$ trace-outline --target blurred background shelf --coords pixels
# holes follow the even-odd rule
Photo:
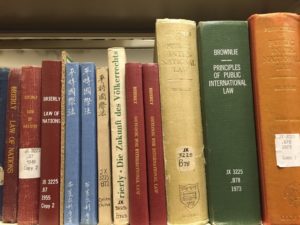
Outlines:
[[[203,0],[110,0],[53,0],[49,1],[41,0],[28,0],[24,1],[14,0],[7,1],[3,0],[0,3],[0,28],[1,32],[79,32],[98,32],[105,33],[114,32],[122,33],[141,32],[154,33],[155,18],[183,18],[197,21],[204,20],[245,20],[251,15],[255,13],[265,13],[279,11],[300,12],[300,0]]]

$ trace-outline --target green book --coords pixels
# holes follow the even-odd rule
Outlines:
[[[261,219],[260,210],[260,202],[258,168],[252,91],[250,61],[249,43],[248,34],[248,24],[244,21],[216,21],[214,22],[200,22],[198,26],[198,45],[201,91],[201,97],[203,121],[206,164],[209,217],[211,224],[246,225],[251,225],[260,224]]]

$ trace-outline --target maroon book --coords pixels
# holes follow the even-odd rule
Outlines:
[[[40,154],[41,150],[40,139],[40,126],[41,88],[41,67],[23,67],[21,75],[21,90],[20,115],[19,160],[19,172],[18,207],[18,225],[27,225],[38,224],[39,191],[40,181]]]
[[[61,93],[61,61],[42,61],[42,79],[41,84],[42,88],[41,97],[42,95],[41,112],[42,117],[41,132],[41,149],[42,147],[41,156],[40,200],[39,213],[39,225],[59,225],[60,219],[60,137],[61,107],[60,103]]]
[[[145,137],[144,114],[143,98],[142,69],[142,64],[136,63],[126,63],[125,79],[126,101],[127,124],[128,158],[129,189],[129,221],[130,225],[148,225],[149,223],[148,203],[147,188],[147,177],[146,154]]]
[[[165,188],[164,161],[164,157],[162,135],[162,129],[160,99],[159,78],[158,65],[154,63],[150,63],[148,64],[143,64],[143,89],[144,97],[145,119],[146,139],[147,159],[148,175],[147,173],[148,181],[149,209],[150,223],[152,225],[167,225],[166,199]]]
[[[21,69],[11,69],[8,82],[8,93],[6,119],[6,139],[4,157],[4,181],[5,179],[3,190],[3,205],[2,210],[3,216],[2,220],[6,223],[17,223],[17,213],[18,191],[18,163],[19,133],[19,129],[20,95],[20,83]]]

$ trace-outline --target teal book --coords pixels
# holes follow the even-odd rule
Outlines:
[[[5,132],[6,124],[6,119],[7,99],[8,85],[9,69],[7,68],[0,68],[0,205],[2,210],[3,198],[4,170],[4,162],[5,142],[6,136]],[[0,212],[0,219],[2,219],[2,211],[1,209]]]
[[[198,46],[201,92],[201,98],[203,121],[207,182],[209,217],[211,224],[246,225],[251,225],[260,224],[261,219],[260,210],[260,202],[258,168],[252,91],[250,59],[248,32],[248,24],[244,21],[217,21],[213,22],[200,22],[198,26]]]

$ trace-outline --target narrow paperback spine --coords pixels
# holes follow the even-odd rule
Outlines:
[[[3,195],[4,175],[4,160],[5,144],[6,134],[5,130],[6,124],[6,117],[7,101],[8,81],[9,69],[7,68],[0,68],[0,206],[2,206],[3,202]],[[2,210],[0,210],[0,219],[2,219]]]
[[[108,75],[108,67],[97,68],[96,76],[97,80],[97,130],[98,162],[98,205],[99,225],[103,225],[112,224],[112,196],[111,173],[111,157],[110,134],[109,105]]]

